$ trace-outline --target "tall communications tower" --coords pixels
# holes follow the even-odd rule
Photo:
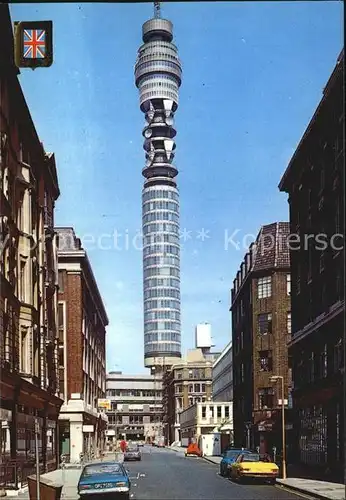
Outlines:
[[[143,131],[146,162],[142,172],[145,179],[142,195],[143,256],[144,318],[144,358],[146,367],[162,367],[163,361],[166,366],[176,363],[181,357],[180,279],[179,193],[176,181],[178,170],[174,164],[176,131],[174,127],[174,115],[178,107],[179,89],[181,82],[182,69],[176,46],[172,43],[173,37],[173,26],[171,22],[161,18],[160,3],[154,2],[154,17],[143,24],[142,31],[143,45],[139,48],[135,69],[135,83],[139,90],[140,108],[145,116],[146,123]]]

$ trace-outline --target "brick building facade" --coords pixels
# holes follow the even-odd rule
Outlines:
[[[35,418],[39,425],[39,447],[41,470],[52,470],[56,467],[58,454],[57,441],[57,423],[60,406],[57,360],[57,259],[56,236],[54,232],[54,207],[59,191],[54,155],[46,153],[38,137],[18,79],[18,70],[13,63],[13,35],[8,5],[0,4],[0,41],[2,48],[0,56],[0,157],[1,176],[0,195],[1,224],[0,315],[0,425],[0,481],[7,487],[18,488],[35,469]]]
[[[231,295],[233,362],[233,418],[235,446],[260,447],[261,451],[271,453],[273,445],[280,451],[282,443],[281,411],[277,401],[283,397],[280,393],[280,384],[271,381],[271,377],[276,375],[284,377],[285,399],[289,399],[291,382],[288,364],[287,343],[291,333],[290,310],[290,276],[289,253],[287,239],[289,232],[289,223],[281,222],[268,225],[262,227],[255,242],[251,246],[242,263],[233,284]],[[286,416],[289,421],[289,409]]]
[[[212,399],[212,374],[213,358],[209,352],[206,358],[201,349],[195,349],[188,352],[186,359],[164,371],[162,381],[164,420],[164,432],[166,444],[170,444],[175,441],[181,441],[180,424],[180,413],[187,408],[199,402],[204,402]]]
[[[300,244],[291,250],[292,286],[292,339],[289,345],[290,358],[293,369],[295,424],[295,461],[309,469],[309,473],[342,481],[344,472],[344,408],[345,394],[343,385],[344,371],[344,219],[344,107],[343,103],[344,57],[343,51],[324,90],[322,99],[280,183],[280,190],[289,193],[290,222],[291,232],[299,238]],[[314,236],[304,244],[306,234]]]
[[[72,228],[56,228],[58,236],[59,300],[58,306],[59,326],[59,352],[60,396],[64,401],[59,418],[60,442],[60,453],[64,454],[73,462],[79,460],[80,454],[93,453],[96,457],[103,451],[105,443],[105,432],[107,425],[107,415],[98,409],[98,400],[106,397],[106,373],[105,360],[107,315],[103,303],[86,251],[82,247]]]

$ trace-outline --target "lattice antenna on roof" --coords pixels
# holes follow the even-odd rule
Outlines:
[[[161,18],[161,7],[160,2],[154,2],[154,17],[157,19]]]

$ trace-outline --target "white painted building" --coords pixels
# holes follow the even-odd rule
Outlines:
[[[198,440],[199,436],[214,432],[218,432],[223,430],[224,425],[230,422],[233,424],[233,410],[231,402],[222,402],[207,402],[197,403],[190,407],[184,410],[180,414],[180,425],[182,446],[186,446],[192,439]]]

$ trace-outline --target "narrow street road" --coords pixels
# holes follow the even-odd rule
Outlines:
[[[300,497],[279,487],[263,484],[236,484],[225,478],[218,476],[218,466],[201,459],[185,458],[182,454],[169,450],[144,447],[141,462],[127,462],[126,467],[129,471],[132,483],[133,500],[234,500],[298,500]]]
[[[218,475],[219,467],[203,459],[195,458],[185,458],[183,454],[165,449],[159,449],[145,446],[142,450],[142,462],[126,462],[125,466],[129,473],[132,485],[131,500],[298,500],[303,497],[290,492],[278,486],[263,484],[237,484]],[[77,487],[81,469],[68,469],[64,472],[58,470],[48,474],[47,477],[52,480],[64,484],[62,500],[78,500]],[[17,498],[24,500],[28,500],[29,496],[27,492]],[[115,456],[107,455],[106,460],[112,460]]]

